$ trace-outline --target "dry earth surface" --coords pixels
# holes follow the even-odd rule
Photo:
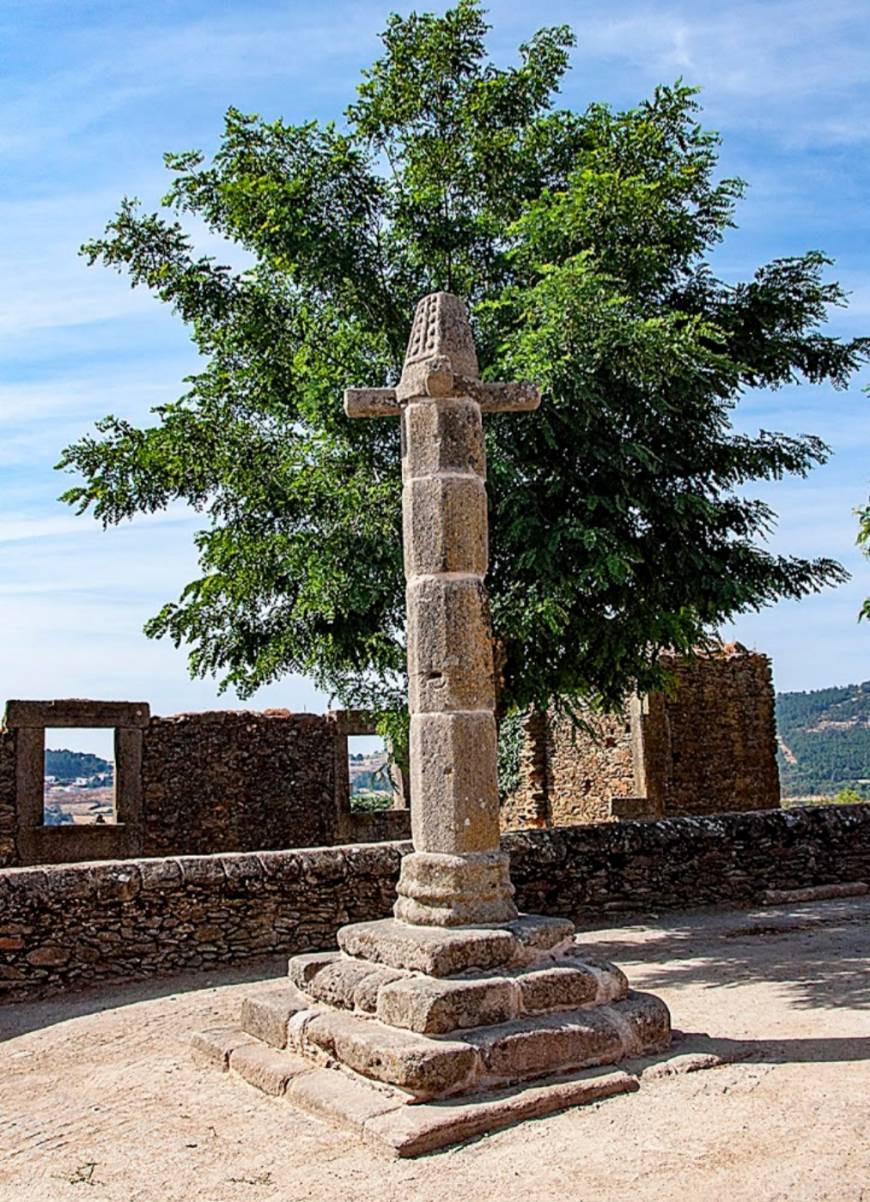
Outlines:
[[[590,931],[583,937],[627,970],[634,985],[658,991],[671,1007],[676,1027],[710,1036],[710,1046],[726,1053],[736,1044],[747,1058],[720,1068],[645,1082],[640,1091],[522,1125],[416,1161],[388,1161],[280,1099],[266,1097],[238,1078],[194,1066],[187,1044],[193,1030],[234,1020],[248,981],[281,973],[280,963],[206,977],[186,976],[0,1009],[0,1200],[12,1202],[291,1202],[362,1199],[380,1202],[508,1202],[697,1199],[870,1202],[870,978],[868,972],[870,897],[784,907],[671,914],[636,925]]]

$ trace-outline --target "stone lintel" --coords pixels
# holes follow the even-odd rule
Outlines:
[[[150,705],[146,702],[125,702],[82,699],[60,699],[56,700],[9,700],[6,704],[4,723],[6,728],[36,727],[146,727],[150,720]]]

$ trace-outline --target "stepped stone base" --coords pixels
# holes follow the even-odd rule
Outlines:
[[[243,999],[239,1027],[202,1033],[194,1039],[195,1052],[225,1069],[230,1067],[259,1088],[346,1124],[399,1155],[414,1155],[520,1119],[636,1088],[636,1080],[623,1072],[601,1072],[601,1067],[663,1050],[670,1043],[670,1015],[656,996],[630,991],[624,974],[615,966],[583,951],[569,921],[526,915],[496,927],[417,927],[395,920],[351,925],[338,932],[340,950],[292,957],[287,981],[262,988]]]

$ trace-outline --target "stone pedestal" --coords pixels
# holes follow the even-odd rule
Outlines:
[[[449,928],[409,924],[395,919],[349,925],[338,931],[339,950],[294,956],[289,962],[289,981],[260,987],[243,1000],[238,1027],[201,1033],[193,1043],[200,1056],[238,1073],[266,1093],[285,1094],[294,1104],[338,1123],[388,1152],[408,1156],[430,1151],[522,1119],[638,1088],[637,1077],[611,1066],[666,1049],[671,1038],[668,1008],[655,996],[630,990],[625,976],[616,966],[583,951],[568,920],[523,915],[506,924]]]

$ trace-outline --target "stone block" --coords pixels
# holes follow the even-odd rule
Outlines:
[[[492,851],[499,847],[496,762],[497,734],[492,712],[413,714],[410,723],[411,795],[414,799],[412,810],[412,829],[415,849],[419,852],[454,854]]]
[[[403,513],[405,571],[407,576],[451,572],[474,573],[482,578],[486,573],[488,552],[487,529],[487,506],[484,481],[475,474],[418,477],[407,480],[404,486]]]
[[[277,988],[262,990],[243,999],[241,1009],[241,1026],[244,1031],[275,1048],[282,1049],[286,1047],[288,1022],[293,1015],[308,1008],[309,1003],[294,985],[287,984]]]
[[[520,914],[517,919],[507,924],[508,929],[514,934],[521,945],[533,952],[548,951],[573,938],[575,933],[574,923],[570,919],[534,914]]]
[[[412,713],[426,712],[495,710],[495,695],[488,604],[482,579],[476,575],[458,576],[423,576],[410,579],[407,588],[409,700]]]
[[[357,1004],[357,993],[364,1002],[373,998],[375,1005],[379,986],[401,975],[397,970],[385,969],[371,963],[346,957],[340,957],[320,969],[308,982],[307,991],[310,996],[320,1002],[346,1009],[353,1009]],[[373,1009],[374,1005],[362,1005],[362,1009]]]
[[[247,1043],[236,1047],[230,1052],[229,1067],[257,1088],[268,1094],[278,1096],[284,1093],[289,1081],[297,1075],[311,1071],[312,1065],[301,1057],[257,1043]]]
[[[339,946],[346,954],[401,969],[420,972],[432,977],[445,977],[477,969],[486,970],[507,964],[516,954],[518,946],[515,936],[508,930],[497,928],[446,928],[415,926],[390,919],[352,924],[341,928],[338,933]]]
[[[257,1044],[255,1038],[236,1027],[221,1027],[207,1029],[195,1034],[190,1042],[196,1061],[215,1065],[223,1071],[228,1071],[231,1052],[243,1046],[251,1046]]]
[[[380,989],[385,985],[393,981],[404,979],[406,975],[403,971],[384,967],[380,967],[366,974],[355,988],[353,996],[354,1007],[368,1013],[375,1013]]]
[[[518,987],[514,981],[503,977],[477,978],[464,980],[423,977],[411,977],[383,986],[378,995],[377,1018],[389,1025],[431,1035],[447,1034],[456,1030],[505,1023],[518,1013]]]
[[[597,989],[595,1000],[599,1005],[622,1000],[627,996],[629,989],[627,977],[619,967],[608,961],[589,953],[580,945],[575,945],[565,956],[566,963],[577,963],[582,970],[591,972],[597,977]]]
[[[150,705],[146,702],[125,702],[79,699],[56,699],[52,700],[10,700],[6,703],[5,726],[9,728],[28,727],[72,727],[76,728],[99,727],[147,727],[150,717]]]
[[[339,951],[325,951],[314,953],[306,953],[293,956],[288,963],[288,974],[293,984],[302,991],[307,991],[310,983],[321,970],[337,961],[340,955]]]
[[[445,398],[436,405],[427,402],[406,404],[402,413],[402,470],[404,479],[430,475],[442,471],[475,473],[482,478],[485,474],[485,456],[481,416],[477,404],[466,398]]]
[[[375,1085],[355,1079],[346,1073],[336,1069],[320,1068],[296,1077],[289,1084],[286,1095],[290,1102],[320,1117],[358,1130],[370,1119],[404,1106],[408,1100],[408,1095],[382,1084]]]
[[[622,1033],[611,1016],[601,1007],[523,1019],[494,1028],[466,1033],[466,1039],[480,1050],[486,1076],[505,1081],[518,1080],[606,1063],[613,1063],[621,1059],[625,1053]]]
[[[516,978],[521,998],[521,1013],[562,1009],[569,1009],[595,1002],[598,989],[598,975],[581,965],[571,966],[554,964],[520,973]]]
[[[607,1010],[611,1018],[620,1028],[627,1056],[637,1056],[664,1049],[669,1045],[671,1037],[670,1013],[664,1002],[655,995],[637,991],[630,991],[625,999],[612,1005],[601,1008]]]
[[[305,1028],[306,1041],[333,1056],[344,1065],[363,1075],[427,1097],[456,1090],[470,1079],[478,1063],[477,1051],[466,1042],[431,1039],[389,1027],[371,1018],[337,1012],[324,1012],[313,1018]]]
[[[500,1090],[434,1103],[423,1103],[389,1111],[366,1120],[363,1129],[364,1139],[399,1157],[415,1157],[489,1133],[528,1119],[539,1118],[573,1106],[590,1104],[605,1098],[635,1091],[639,1088],[637,1080],[626,1072],[590,1070],[572,1079],[538,1083],[521,1089]]]

